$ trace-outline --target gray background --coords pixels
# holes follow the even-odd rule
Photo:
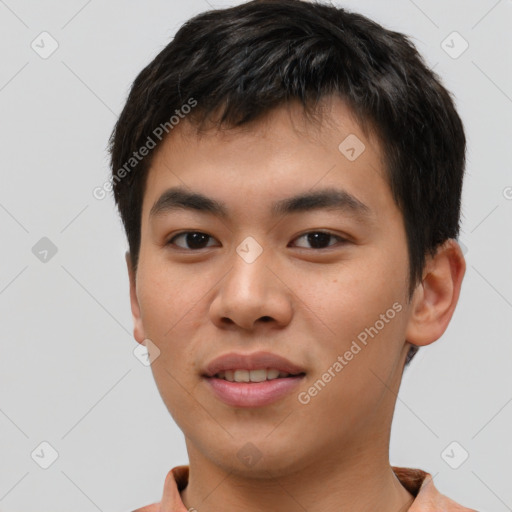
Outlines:
[[[161,401],[150,370],[135,357],[124,253],[127,246],[112,198],[95,199],[91,191],[109,178],[106,143],[135,75],[166,45],[180,25],[195,13],[240,2],[193,0],[180,4],[167,1],[0,1],[0,131],[1,157],[0,222],[1,227],[0,276],[1,352],[0,367],[0,511],[127,511],[160,499],[166,473],[172,466],[188,463],[183,437]],[[510,59],[512,12],[511,0],[411,1],[350,0],[335,3],[360,12],[393,29],[411,35],[416,46],[454,94],[468,134],[468,164],[463,196],[461,241],[466,248],[467,268],[460,301],[448,330],[439,341],[420,351],[406,372],[397,402],[391,442],[391,464],[429,470],[439,490],[462,504],[484,512],[512,510],[511,459],[512,387],[510,365],[512,358],[512,193],[511,150],[512,76]],[[46,236],[58,249],[41,262],[40,239]],[[60,45],[53,54],[44,59],[31,46],[32,40],[47,52],[52,44],[45,31]],[[47,470],[39,467],[51,454],[44,441],[55,449],[59,457]],[[455,58],[465,43],[452,34],[455,30],[470,44],[466,51]],[[457,470],[451,467],[462,459],[465,450],[470,456]]]

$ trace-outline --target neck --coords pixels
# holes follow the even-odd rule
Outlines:
[[[377,453],[363,446],[353,447],[354,457],[348,459],[343,451],[333,454],[319,454],[308,464],[295,464],[293,469],[260,468],[258,472],[240,473],[224,469],[201,457],[199,453],[189,447],[189,483],[181,493],[182,500],[187,509],[195,509],[201,512],[254,512],[264,510],[306,510],[310,512],[367,512],[375,510],[382,512],[404,512],[410,508],[414,498],[400,483],[389,464],[388,454]]]

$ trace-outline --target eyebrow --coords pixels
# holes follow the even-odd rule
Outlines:
[[[308,192],[280,200],[272,205],[271,211],[272,215],[285,215],[322,209],[341,211],[362,219],[370,217],[373,213],[369,207],[344,189],[325,188],[314,192]],[[149,214],[149,218],[160,216],[178,210],[192,210],[214,215],[225,220],[229,217],[228,209],[225,203],[208,197],[199,193],[190,192],[182,187],[174,187],[166,190],[153,205]]]

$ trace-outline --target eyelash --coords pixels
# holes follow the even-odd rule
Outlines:
[[[348,240],[340,236],[330,232],[326,231],[310,231],[298,236],[295,240],[297,240],[311,234],[318,234],[318,233],[329,236],[338,240],[341,244],[348,243]],[[173,236],[165,245],[176,245],[172,242],[178,238],[178,237],[189,234],[196,234],[205,235],[211,239],[215,238],[206,233],[198,231],[184,231]],[[329,249],[336,245],[336,244],[321,248],[311,248],[299,247],[302,249],[310,249],[316,251],[321,251]],[[207,249],[211,247],[206,247],[198,249],[193,249],[185,248],[177,246],[179,249],[190,252],[198,252],[203,249]]]

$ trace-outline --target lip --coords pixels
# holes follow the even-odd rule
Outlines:
[[[208,363],[203,373],[203,376],[212,378],[221,371],[242,369],[249,370],[254,370],[266,368],[273,368],[285,373],[294,374],[305,373],[305,370],[287,359],[271,352],[260,351],[250,354],[230,353],[219,356]],[[259,383],[250,383],[251,386]]]
[[[215,396],[228,405],[236,407],[260,407],[268,405],[277,401],[289,394],[298,386],[305,376],[305,374],[293,377],[286,377],[254,383],[242,383],[226,381],[226,380],[214,377],[205,377],[205,381],[213,392]]]

